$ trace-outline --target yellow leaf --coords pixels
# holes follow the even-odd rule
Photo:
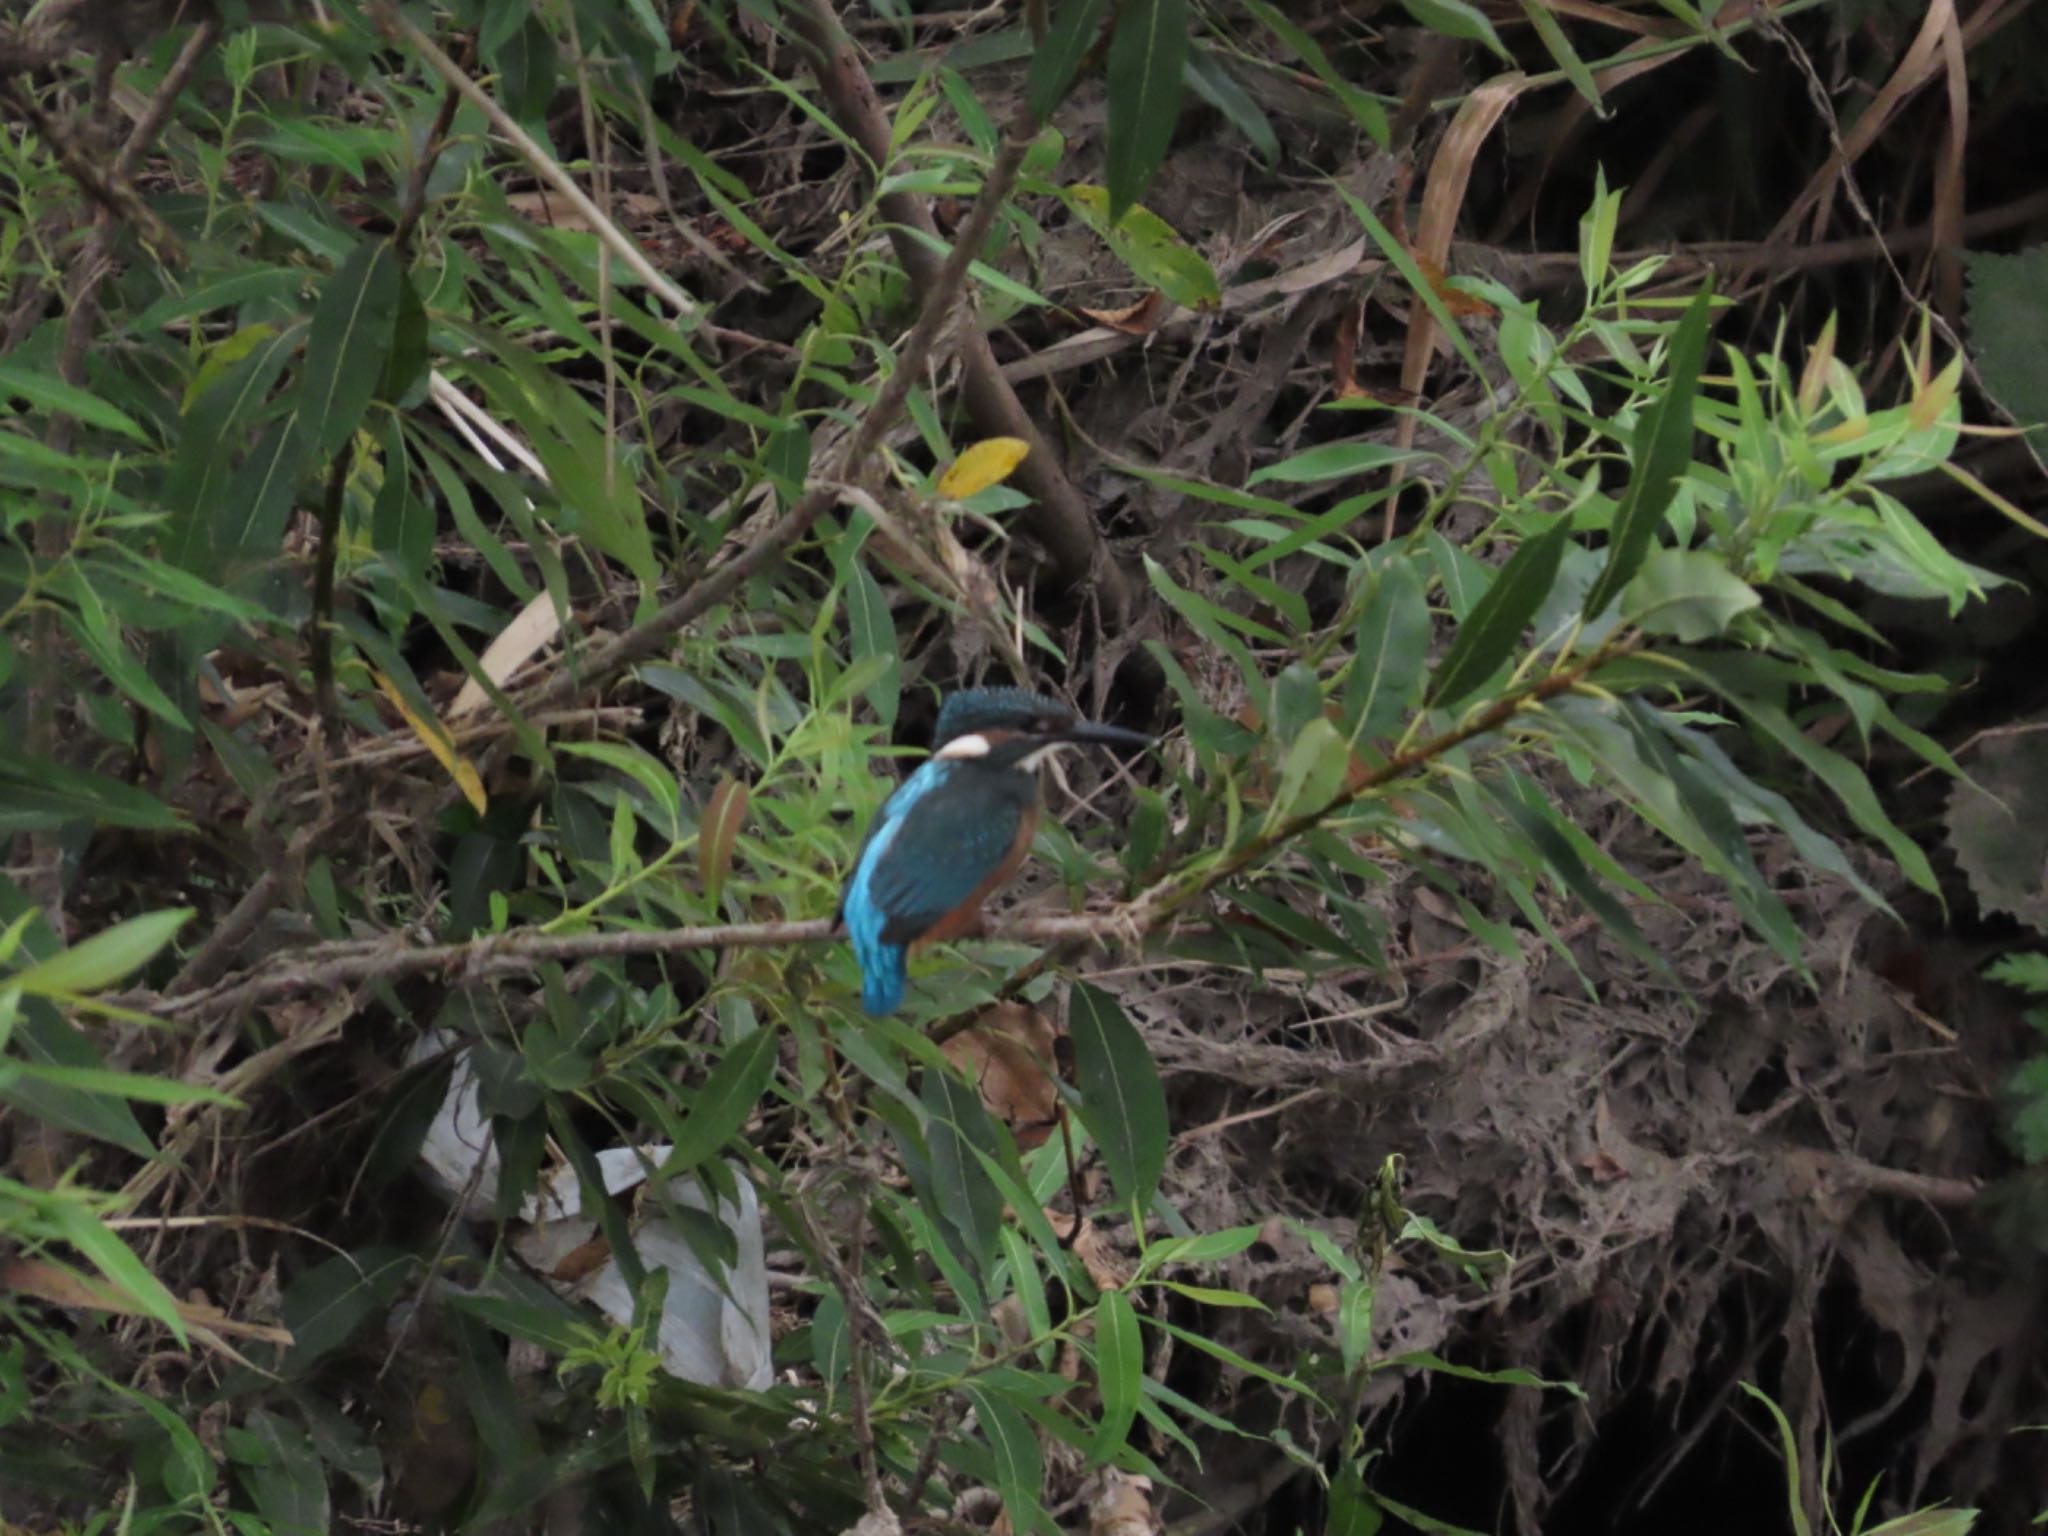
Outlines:
[[[468,759],[457,752],[448,733],[438,720],[431,717],[423,718],[414,712],[397,686],[380,671],[374,674],[381,689],[420,741],[449,775],[479,815],[485,814],[488,807],[487,796],[476,768]]]
[[[941,478],[937,487],[937,495],[946,500],[962,500],[1007,479],[1028,452],[1028,444],[1019,438],[999,437],[981,441],[967,448]]]

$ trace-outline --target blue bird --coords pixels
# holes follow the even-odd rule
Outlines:
[[[1137,732],[1089,722],[1057,700],[1019,688],[975,688],[951,694],[939,713],[932,755],[889,796],[871,825],[844,891],[839,913],[863,972],[863,1004],[870,1015],[890,1014],[903,1002],[910,946],[956,938],[975,928],[983,900],[1013,877],[1029,852],[1040,807],[1037,768],[1063,746],[1089,744],[1139,749],[1152,745],[1152,738]]]

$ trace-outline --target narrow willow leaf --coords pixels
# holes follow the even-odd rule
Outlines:
[[[780,1032],[764,1026],[729,1048],[695,1093],[683,1129],[660,1170],[666,1176],[711,1160],[744,1127],[775,1071]]]
[[[0,1103],[58,1128],[109,1143],[144,1159],[157,1155],[155,1145],[125,1101],[65,1087],[24,1073],[10,1082],[0,1080]],[[103,1059],[94,1043],[47,1002],[31,999],[24,1004],[9,1041],[18,1065],[49,1065],[75,1069],[103,1069]]]
[[[1093,1465],[1113,1460],[1123,1446],[1142,1400],[1143,1342],[1135,1310],[1123,1291],[1104,1291],[1096,1313],[1095,1346],[1101,1414],[1089,1457]]]
[[[1612,936],[1637,957],[1657,970],[1666,970],[1666,962],[1643,935],[1629,912],[1598,880],[1553,821],[1556,813],[1548,807],[1533,806],[1491,777],[1485,781],[1485,786],[1532,844],[1560,883],[1605,926]]]
[[[715,910],[730,870],[737,837],[746,819],[749,802],[749,787],[744,781],[727,776],[719,784],[705,810],[699,832],[699,877],[708,901]]]
[[[1400,0],[1403,9],[1418,22],[1441,35],[1461,40],[1480,42],[1502,59],[1511,62],[1511,56],[1484,14],[1464,0]]]
[[[1867,776],[1848,758],[1810,739],[1778,706],[1754,697],[1728,676],[1728,658],[1696,652],[1686,658],[1693,670],[1711,683],[1767,737],[1802,764],[1832,791],[1860,828],[1883,843],[1906,876],[1924,891],[1937,894],[1940,887],[1925,853],[1889,818]]]
[[[270,424],[229,485],[225,508],[217,523],[217,559],[224,564],[248,557],[263,558],[274,554],[280,549],[300,475],[306,462],[306,440],[299,428],[297,411],[291,411]]]
[[[263,417],[273,385],[304,334],[296,324],[270,337],[197,398],[185,414],[179,440],[160,496],[169,516],[160,551],[166,561],[195,574],[210,575],[217,567],[216,553],[224,508],[228,522],[239,522],[225,493],[232,474],[234,457],[252,426]]]
[[[67,1242],[85,1256],[125,1299],[164,1325],[184,1347],[187,1338],[176,1300],[127,1244],[76,1199],[58,1199],[49,1203],[49,1218]]]
[[[1170,1129],[1164,1092],[1148,1047],[1113,998],[1092,986],[1077,984],[1073,990],[1069,1029],[1074,1048],[1081,1118],[1101,1149],[1119,1195],[1143,1209],[1149,1206],[1165,1164]]]
[[[1354,652],[1343,688],[1345,722],[1351,741],[1372,742],[1394,730],[1413,702],[1426,666],[1431,629],[1426,597],[1415,561],[1397,555],[1376,572],[1375,587],[1360,616],[1354,633]]]
[[[1197,47],[1189,55],[1186,81],[1210,105],[1218,110],[1256,150],[1269,169],[1277,168],[1281,157],[1279,139],[1270,121],[1245,89],[1208,48]]]
[[[1635,472],[1614,518],[1608,562],[1587,599],[1583,617],[1593,620],[1635,577],[1650,549],[1683,472],[1692,459],[1693,408],[1712,315],[1712,279],[1707,280],[1689,304],[1672,337],[1668,353],[1668,374],[1664,394],[1638,420],[1630,452]]]
[[[963,500],[987,488],[1006,481],[1029,452],[1029,446],[1024,440],[1013,437],[997,437],[980,441],[968,447],[938,480],[936,494],[946,500]]]
[[[962,1389],[974,1406],[977,1424],[994,1458],[996,1486],[1012,1530],[1019,1536],[1054,1529],[1042,1506],[1043,1465],[1036,1435],[1024,1414],[1007,1398],[972,1379]]]
[[[86,425],[113,431],[138,443],[148,443],[148,436],[130,416],[84,389],[65,382],[54,375],[41,373],[13,361],[0,362],[0,402],[12,395],[25,399],[45,414],[70,416]]]
[[[1312,36],[1264,0],[1245,0],[1246,7],[1294,53],[1340,101],[1355,121],[1380,148],[1388,148],[1390,141],[1390,125],[1384,108],[1378,100],[1350,83],[1334,65]]]
[[[926,1133],[936,1214],[950,1226],[962,1245],[961,1257],[985,1276],[999,1253],[1004,1200],[975,1152],[979,1151],[993,1157],[996,1147],[996,1132],[978,1093],[949,1071],[929,1067],[924,1073],[920,1100],[927,1116]]]
[[[1320,445],[1258,470],[1250,478],[1247,484],[1254,485],[1276,480],[1293,483],[1311,483],[1357,475],[1414,457],[1412,453],[1389,444],[1370,442],[1350,442]]]
[[[1605,115],[1605,109],[1595,77],[1573,46],[1545,0],[1520,0],[1524,14],[1552,57],[1571,84],[1596,112]],[[1596,284],[1605,267],[1604,256],[1590,282]]]
[[[1040,125],[1047,122],[1066,94],[1112,11],[1112,0],[1061,0],[1045,39],[1034,52],[1026,77],[1027,102],[1034,118]]]
[[[358,244],[322,289],[307,340],[302,411],[315,458],[329,459],[355,431],[383,375],[393,347],[402,276],[397,259],[388,241],[372,240]]]
[[[63,996],[90,994],[120,982],[144,967],[194,914],[190,907],[152,913],[127,920],[7,978],[7,984],[29,994]]]
[[[1168,151],[1178,117],[1192,21],[1187,0],[1131,0],[1121,8],[1105,62],[1109,92],[1105,181],[1109,192],[1112,223],[1140,198]]]
[[[1568,519],[1523,544],[1507,562],[1465,622],[1458,629],[1452,647],[1437,670],[1430,689],[1430,704],[1438,708],[1454,706],[1486,682],[1516,650],[1523,632],[1549,592],[1557,576],[1570,535]]]

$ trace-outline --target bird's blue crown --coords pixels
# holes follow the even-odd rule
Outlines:
[[[1075,712],[1059,700],[1016,686],[963,689],[950,695],[941,709],[934,735],[934,750],[961,736],[998,729],[1023,730],[1065,724],[1075,719]]]

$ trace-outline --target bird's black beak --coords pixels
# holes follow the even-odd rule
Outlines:
[[[1096,745],[1137,751],[1149,748],[1156,744],[1156,738],[1143,733],[1099,723],[1081,721],[1059,732],[1057,739],[1077,744]]]

